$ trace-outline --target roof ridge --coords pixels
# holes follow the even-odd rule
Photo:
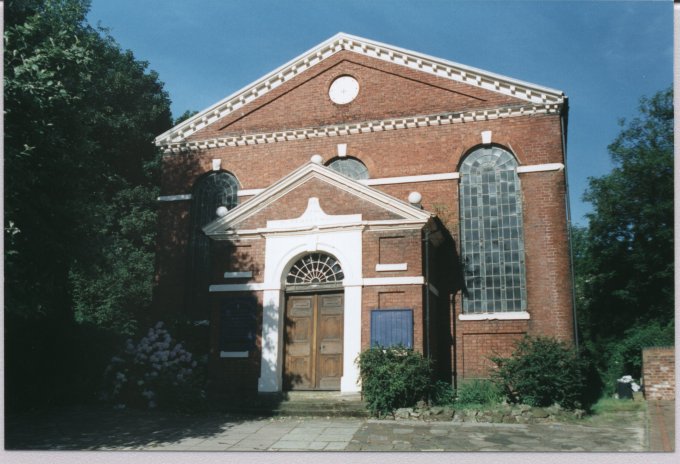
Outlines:
[[[435,75],[515,97],[536,104],[562,103],[565,97],[563,92],[443,59],[410,50],[340,32],[299,55],[258,79],[245,86],[160,135],[154,141],[157,146],[164,146],[184,142],[189,136],[274,89],[306,70],[342,50],[350,51],[415,69]]]

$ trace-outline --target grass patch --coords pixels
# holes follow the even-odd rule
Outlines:
[[[472,408],[476,406],[501,404],[503,396],[497,385],[488,380],[478,379],[472,379],[461,382],[456,393],[456,400],[455,405],[462,408]]]
[[[633,412],[645,410],[647,404],[643,401],[623,400],[612,398],[602,398],[590,408],[593,414],[598,415],[615,412]]]

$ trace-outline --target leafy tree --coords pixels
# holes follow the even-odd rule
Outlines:
[[[177,125],[181,123],[190,118],[198,113],[198,111],[194,110],[186,110],[185,112],[178,117],[173,121],[173,126]]]
[[[593,212],[588,215],[589,228],[573,230],[577,300],[580,328],[585,344],[598,362],[608,387],[613,388],[613,379],[623,374],[640,375],[640,348],[648,344],[666,343],[674,318],[673,277],[673,100],[671,88],[641,100],[638,117],[629,122],[621,120],[622,131],[608,148],[615,166],[611,173],[599,178],[591,178],[584,198],[593,204]]]
[[[159,157],[151,139],[171,126],[169,99],[155,73],[147,70],[147,63],[136,60],[130,51],[123,51],[104,30],[91,27],[86,21],[89,0],[11,0],[5,3],[6,21],[4,38],[5,106],[5,308],[7,364],[7,395],[18,403],[18,395],[50,398],[50,387],[56,383],[68,391],[68,380],[82,384],[87,372],[74,372],[80,359],[86,370],[93,360],[82,356],[95,356],[106,335],[132,333],[145,313],[151,297],[155,219],[154,202],[157,192],[155,172]]]

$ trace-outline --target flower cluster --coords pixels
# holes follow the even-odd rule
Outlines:
[[[112,358],[106,372],[108,390],[105,397],[118,403],[118,407],[130,406],[154,408],[158,406],[172,406],[177,403],[189,403],[200,400],[204,395],[202,388],[200,367],[183,345],[174,341],[162,322],[158,322],[154,327],[150,328],[145,336],[136,344],[129,338],[121,354]]]

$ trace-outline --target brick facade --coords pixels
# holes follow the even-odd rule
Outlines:
[[[566,187],[564,170],[539,167],[564,164],[563,135],[566,108],[547,114],[528,110],[533,106],[520,98],[344,50],[333,55],[238,109],[186,137],[188,142],[240,135],[325,127],[340,124],[443,113],[512,108],[526,105],[526,115],[466,120],[449,124],[406,127],[364,133],[356,132],[233,146],[217,146],[164,155],[163,162],[162,196],[190,194],[198,178],[212,170],[214,158],[221,160],[220,168],[236,176],[240,190],[265,189],[283,181],[318,153],[325,164],[338,156],[338,144],[346,144],[347,154],[363,162],[372,179],[445,174],[449,177],[420,181],[383,182],[369,187],[405,203],[411,191],[422,194],[422,210],[433,214],[427,224],[404,226],[395,223],[406,220],[399,213],[352,190],[315,178],[293,187],[236,223],[238,230],[266,230],[267,221],[293,219],[304,215],[310,197],[316,197],[324,213],[330,216],[361,214],[362,220],[374,225],[364,225],[361,234],[361,279],[384,279],[385,285],[364,284],[361,293],[360,347],[365,350],[370,344],[370,311],[405,307],[413,310],[413,346],[435,358],[442,378],[486,377],[491,355],[508,355],[515,340],[524,334],[547,335],[570,341],[573,337],[570,269],[565,201]],[[519,173],[523,211],[528,320],[466,320],[462,317],[462,274],[459,253],[459,179],[449,175],[458,172],[464,156],[482,145],[481,132],[490,130],[493,146],[502,147],[516,157],[519,167],[539,166]],[[156,307],[161,313],[181,315],[186,311],[188,293],[185,287],[190,229],[191,200],[161,202]],[[212,285],[251,284],[266,287],[267,234],[212,243]],[[229,389],[256,389],[262,365],[264,290],[255,286],[250,292],[259,303],[257,348],[244,359],[219,358],[216,347],[220,321],[214,308],[211,317],[211,370],[217,383],[230,384]],[[328,88],[336,77],[351,74],[360,84],[359,95],[351,104],[337,105],[328,98]],[[259,192],[239,196],[239,207],[259,202]],[[252,277],[236,280],[223,277],[227,272],[252,271]],[[379,270],[376,265],[403,265],[398,270]],[[229,294],[211,294],[213,302]]]
[[[643,349],[643,369],[642,369],[644,392],[646,398],[650,400],[675,400],[675,354],[674,347],[649,347]]]

